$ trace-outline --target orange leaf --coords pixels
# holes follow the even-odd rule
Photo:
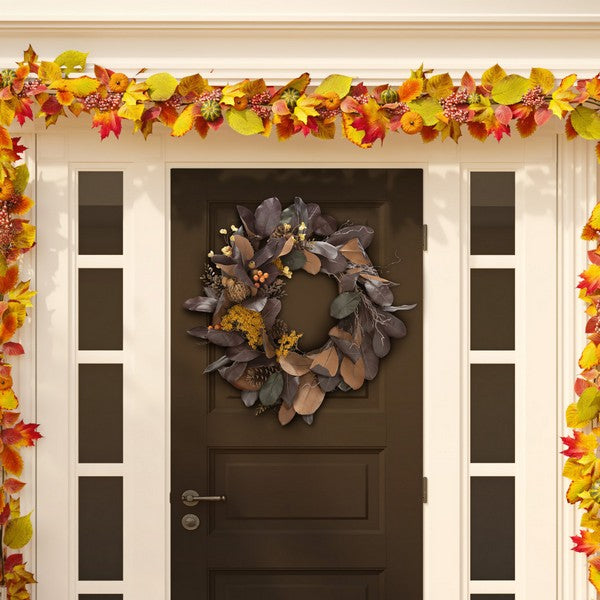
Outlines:
[[[288,424],[295,417],[296,413],[293,407],[289,407],[283,402],[280,406],[278,413],[278,418],[281,425],[284,426]]]
[[[578,135],[574,128],[572,124],[571,117],[570,113],[565,122],[565,133],[567,140],[571,140],[576,139]]]
[[[467,124],[468,130],[472,137],[481,141],[485,141],[488,136],[488,131],[486,126],[483,122],[479,122],[472,121]]]
[[[432,141],[436,139],[439,135],[439,131],[433,126],[423,126],[420,133],[423,142],[427,143]]]
[[[340,372],[345,383],[355,390],[357,390],[363,385],[365,378],[365,373],[364,362],[361,356],[355,363],[352,363],[351,359],[345,356],[342,361]]]
[[[339,251],[347,260],[355,264],[369,265],[370,261],[366,256],[364,250],[361,245],[359,240],[357,238],[353,238],[342,246]]]
[[[398,100],[401,102],[407,103],[415,99],[421,95],[423,88],[424,83],[422,79],[411,78],[403,82],[403,83],[398,89]]]
[[[336,376],[339,366],[339,358],[335,347],[332,346],[323,350],[313,357],[312,363],[310,367],[312,371],[322,375]]]
[[[287,373],[294,376],[302,376],[309,372],[311,364],[311,359],[296,352],[290,351],[286,356],[282,356],[279,360],[281,368]]]
[[[12,478],[9,478],[4,481],[2,488],[10,495],[13,495],[21,491],[26,484],[16,479]]]
[[[102,112],[95,110],[92,122],[92,128],[100,128],[100,136],[102,140],[109,136],[111,132],[118,138],[121,132],[122,125],[121,120],[116,111],[110,111]]]
[[[19,452],[10,446],[5,446],[0,454],[0,461],[2,465],[7,472],[18,476],[22,473],[23,465],[23,461]]]
[[[314,374],[308,373],[301,377],[298,391],[293,402],[293,406],[296,412],[301,415],[311,415],[319,408],[323,401],[325,394],[320,387]]]
[[[598,443],[596,436],[593,434],[585,434],[580,431],[573,431],[573,437],[565,436],[560,438],[567,447],[567,448],[560,453],[570,458],[581,459],[584,455],[592,453],[596,450]]]
[[[581,280],[577,287],[586,289],[588,294],[592,294],[600,289],[600,265],[592,264],[582,273],[580,275]]]
[[[0,294],[4,295],[5,294],[16,286],[18,280],[19,272],[19,268],[17,264],[14,264],[9,267],[6,272],[5,275],[0,277]]]
[[[319,258],[314,254],[306,250],[303,250],[306,260],[302,268],[307,272],[313,275],[318,274],[321,268],[321,262]]]

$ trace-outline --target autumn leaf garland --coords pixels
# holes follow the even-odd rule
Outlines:
[[[339,122],[344,138],[363,148],[368,148],[391,133],[419,134],[424,142],[451,137],[456,142],[465,132],[482,142],[492,135],[498,140],[511,135],[513,125],[522,137],[528,137],[553,117],[565,122],[565,136],[600,141],[600,74],[592,78],[578,78],[574,73],[557,82],[551,71],[541,68],[532,68],[528,77],[506,73],[498,64],[486,70],[478,84],[467,71],[457,86],[448,73],[434,74],[420,66],[399,86],[384,84],[371,89],[345,75],[332,74],[314,89],[310,88],[310,76],[306,72],[281,87],[267,85],[263,79],[246,80],[222,86],[212,84],[198,73],[178,79],[168,73],[156,73],[141,81],[98,65],[94,65],[93,76],[87,73],[87,53],[70,50],[62,53],[52,61],[41,61],[30,45],[15,69],[5,69],[0,76],[0,126],[8,127],[15,119],[21,124],[37,115],[50,126],[69,112],[76,116],[87,112],[103,140],[112,133],[118,138],[124,121],[131,121],[135,132],[139,131],[147,138],[156,123],[166,126],[176,138],[195,130],[202,138],[226,124],[240,135],[276,135],[281,141],[298,134],[326,139],[334,138]]]
[[[22,216],[32,208],[34,202],[24,194],[30,176],[25,164],[18,164],[25,149],[19,142],[19,138],[12,138],[4,127],[0,127],[0,459],[1,471],[0,494],[0,534],[2,538],[2,551],[0,557],[0,584],[6,588],[8,600],[29,600],[30,594],[27,586],[35,581],[32,573],[27,570],[21,549],[29,543],[33,534],[31,513],[22,514],[20,505],[19,494],[25,485],[20,479],[23,469],[22,447],[31,447],[40,436],[36,424],[23,422],[18,411],[19,400],[14,392],[11,363],[13,358],[24,354],[24,347],[13,339],[18,329],[23,326],[35,292],[30,290],[29,281],[21,281],[19,258],[33,247],[35,240],[35,227]],[[26,113],[28,104],[20,101],[12,103],[16,115]]]

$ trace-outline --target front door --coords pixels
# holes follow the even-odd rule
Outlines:
[[[422,595],[422,171],[412,169],[176,169],[171,171],[171,307],[172,477],[171,487],[172,597],[200,600],[346,600],[419,599]],[[219,229],[238,223],[235,207],[238,203],[253,209],[260,201],[276,195],[285,207],[297,196],[316,204],[339,221],[372,226],[376,234],[368,255],[384,276],[399,283],[394,294],[398,303],[417,303],[417,309],[402,314],[408,329],[406,338],[394,341],[391,353],[381,361],[379,375],[356,392],[331,392],[310,426],[299,417],[283,428],[274,410],[258,415],[242,403],[239,392],[215,374],[203,374],[204,367],[222,353],[185,334],[188,328],[207,324],[205,315],[184,311],[183,301],[200,293],[207,252],[224,245]],[[290,326],[305,333],[299,349],[307,351],[322,344],[330,327],[329,306],[338,288],[328,276],[295,272],[283,301],[283,313]],[[190,488],[205,496],[224,495],[227,501],[185,506],[180,496]],[[186,530],[181,519],[190,514],[199,517],[198,529]]]

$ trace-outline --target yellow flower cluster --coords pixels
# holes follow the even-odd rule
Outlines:
[[[264,329],[264,323],[261,315],[259,312],[248,309],[243,306],[238,304],[229,309],[221,321],[221,325],[222,329],[227,331],[236,330],[243,333],[247,340],[249,345],[254,349],[262,345],[262,333]]]
[[[277,358],[281,358],[287,356],[290,350],[295,347],[297,343],[302,336],[302,333],[297,333],[294,329],[292,331],[281,336],[278,347],[276,350],[276,354]]]

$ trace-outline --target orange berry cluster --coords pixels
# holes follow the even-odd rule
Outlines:
[[[261,284],[263,284],[269,277],[269,273],[265,273],[261,270],[253,270],[252,272],[253,276],[252,278],[254,282],[254,287],[259,288]]]
[[[221,330],[222,328],[221,324],[216,324],[214,325],[209,325],[208,328],[210,330],[212,329],[217,330]]]

